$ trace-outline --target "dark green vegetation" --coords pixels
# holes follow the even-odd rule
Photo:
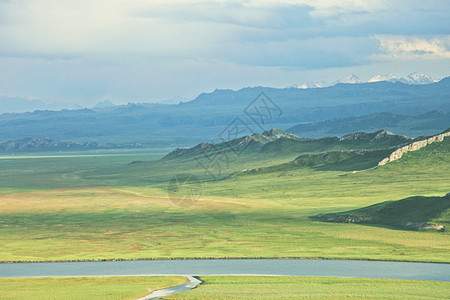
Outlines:
[[[363,116],[334,119],[314,123],[300,124],[287,129],[288,132],[304,137],[318,137],[325,136],[344,135],[350,132],[366,131],[367,132],[374,131],[380,128],[384,128],[395,133],[410,136],[430,135],[443,130],[449,126],[450,122],[450,112],[440,111],[432,111],[419,115],[406,115],[382,112]]]
[[[185,277],[173,276],[124,276],[120,277],[64,277],[42,278],[0,278],[0,299],[40,299],[44,300],[57,299],[73,300],[78,299],[134,299],[146,296],[155,290],[186,283],[187,281]]]
[[[350,211],[338,213],[333,213],[315,216],[314,219],[330,222],[351,223],[356,223],[376,225],[389,226],[402,229],[423,230],[433,230],[444,231],[450,224],[450,192],[447,196],[441,197],[412,197],[397,201],[389,201]]]
[[[231,174],[230,177],[242,175],[268,173],[292,170],[304,167],[309,167],[318,170],[327,171],[325,170],[356,171],[373,167],[377,165],[379,161],[390,154],[392,150],[384,149],[386,150],[363,150],[333,151],[322,153],[300,155],[295,159],[286,163],[281,164],[268,167],[264,167],[247,170],[247,169]]]
[[[100,143],[141,143],[148,147],[175,146],[189,146],[205,141],[218,139],[218,134],[238,115],[255,132],[261,131],[243,111],[250,105],[246,112],[255,113],[251,104],[260,92],[265,92],[284,113],[273,113],[272,117],[264,120],[266,129],[275,127],[288,128],[299,123],[324,121],[334,118],[356,117],[378,112],[385,112],[410,115],[422,114],[434,110],[448,111],[450,78],[446,78],[439,82],[425,85],[410,85],[399,83],[382,82],[358,84],[341,84],[326,88],[305,90],[294,88],[279,89],[258,87],[241,89],[237,91],[225,90],[217,90],[211,93],[202,94],[192,101],[175,105],[149,104],[134,104],[98,109],[67,110],[55,112],[49,111],[39,111],[32,113],[0,115],[0,142],[29,138],[39,138],[44,136],[66,141],[78,142],[93,141]],[[416,130],[415,134],[429,134],[429,128],[422,131]],[[260,101],[255,104],[261,106]]]
[[[445,282],[399,280],[371,279],[339,278],[308,277],[236,276],[201,276],[202,284],[195,289],[185,292],[165,297],[165,299],[277,299],[446,299],[450,293],[450,283]]]
[[[448,191],[450,156],[449,138],[413,152],[407,153],[399,160],[380,167],[364,168],[375,163],[384,147],[408,140],[385,132],[370,134],[354,134],[345,139],[320,140],[304,140],[274,130],[263,135],[258,135],[242,140],[248,142],[246,148],[218,172],[220,176],[212,177],[195,159],[200,158],[203,163],[210,161],[199,149],[213,149],[219,145],[204,144],[195,149],[176,151],[161,160],[162,153],[140,152],[124,152],[113,155],[66,155],[0,159],[0,259],[6,261],[35,261],[58,260],[217,257],[311,257],[450,262],[450,241],[448,232],[422,231],[409,231],[349,223],[345,224],[316,221],[309,218],[314,215],[353,210],[383,202],[415,196],[433,197],[445,195]],[[199,176],[202,182],[202,197],[191,207],[177,207],[167,197],[167,185],[173,175],[188,172]],[[234,172],[240,172],[238,176],[227,177]]]

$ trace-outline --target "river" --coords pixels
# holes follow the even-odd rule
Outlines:
[[[342,260],[287,259],[192,259],[188,260],[147,260],[125,261],[79,262],[14,263],[0,263],[0,277],[43,277],[66,276],[112,276],[147,275],[272,275],[297,276],[315,276],[398,279],[425,280],[450,281],[450,264],[402,262],[370,261]]]

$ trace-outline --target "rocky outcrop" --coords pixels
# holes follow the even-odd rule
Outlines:
[[[443,141],[445,137],[450,136],[450,131],[447,131],[440,134],[426,138],[421,139],[417,140],[414,142],[400,148],[391,153],[390,156],[385,158],[378,163],[379,166],[384,165],[389,162],[394,161],[401,158],[402,157],[404,153],[411,151],[415,151],[420,149],[430,144],[435,142],[439,142]]]
[[[282,130],[277,128],[275,128],[273,129],[267,130],[262,133],[261,135],[274,139],[285,138],[297,140],[312,140],[314,139],[301,138],[295,135]]]
[[[382,139],[387,140],[387,139],[396,138],[403,138],[404,141],[410,141],[411,139],[404,136],[394,135],[393,133],[383,129],[372,133],[362,132],[360,132],[350,133],[343,136],[339,139],[340,141],[351,140],[361,140],[369,142],[371,142]]]

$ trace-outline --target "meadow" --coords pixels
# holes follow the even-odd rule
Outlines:
[[[188,279],[178,276],[123,276],[119,277],[52,277],[48,278],[44,277],[38,278],[0,278],[0,298],[9,300],[18,299],[41,299],[45,300],[58,299],[72,300],[79,299],[134,299],[146,296],[155,290],[186,283]]]
[[[331,166],[276,168],[274,172],[261,171],[215,180],[207,176],[202,168],[193,162],[148,162],[162,157],[166,152],[148,151],[95,154],[87,156],[78,154],[56,157],[52,155],[32,156],[20,158],[3,157],[0,162],[0,261],[98,260],[107,259],[205,258],[247,257],[357,259],[450,262],[450,241],[448,232],[409,231],[383,226],[326,223],[310,219],[313,215],[350,210],[389,200],[398,200],[412,196],[442,196],[449,192],[449,138],[406,156],[400,160],[381,167],[353,171],[349,168],[335,168]],[[174,205],[167,195],[168,182],[173,175],[181,172],[189,172],[201,178],[202,194],[194,206],[182,207]],[[222,173],[227,174],[246,168],[282,164],[292,160],[292,156],[240,157]]]
[[[446,299],[450,291],[450,283],[446,282],[403,280],[349,278],[276,276],[200,276],[202,284],[192,290],[163,297],[166,299],[305,299],[362,299]],[[72,300],[79,299],[133,299],[145,296],[156,290],[185,283],[187,281],[185,277],[173,276],[121,276],[119,277],[80,277],[0,278],[0,291],[1,299],[63,299]]]
[[[200,286],[192,290],[168,296],[164,299],[188,299],[192,300],[209,299],[447,299],[450,292],[450,283],[445,282],[377,279],[343,278],[313,277],[265,276],[202,276],[198,278],[204,282]]]

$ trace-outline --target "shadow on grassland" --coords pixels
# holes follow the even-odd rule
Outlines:
[[[443,197],[427,197],[419,196],[411,197],[396,201],[388,201],[354,210],[335,213],[321,214],[310,217],[311,219],[326,222],[363,224],[381,227],[386,227],[405,230],[432,230],[442,232],[450,225],[450,193]]]

